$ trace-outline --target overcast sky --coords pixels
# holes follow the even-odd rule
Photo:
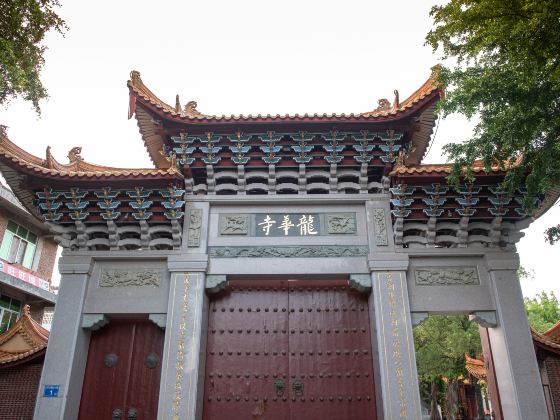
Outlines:
[[[46,40],[48,49],[42,79],[49,91],[50,101],[42,103],[42,116],[39,120],[29,105],[16,99],[7,109],[0,109],[0,123],[8,126],[10,139],[34,155],[43,156],[47,145],[51,145],[54,157],[63,162],[72,146],[83,146],[82,155],[89,162],[122,167],[151,167],[134,119],[127,120],[128,92],[126,85],[131,69],[140,71],[144,82],[164,101],[173,105],[177,92],[183,104],[196,99],[199,111],[208,114],[345,113],[370,111],[376,107],[378,98],[393,100],[393,89],[399,89],[401,101],[425,82],[438,58],[423,41],[431,26],[429,11],[432,1],[404,1],[352,0],[338,1],[286,0],[279,2],[261,1],[97,1],[93,2],[62,1],[61,15],[70,27],[67,36],[49,35]],[[541,290],[553,290],[560,296],[556,258],[560,257],[560,245],[553,247],[544,243],[543,230],[560,220],[560,207],[556,207],[528,228],[518,247],[523,267],[535,270],[535,280],[522,282],[524,293],[530,296]],[[441,148],[445,143],[467,139],[472,125],[459,116],[440,121],[432,147],[424,162],[445,162]]]

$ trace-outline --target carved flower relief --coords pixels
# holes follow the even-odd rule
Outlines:
[[[441,285],[479,285],[480,283],[476,267],[444,267],[440,268],[424,268],[415,270],[416,285],[440,286]]]
[[[356,221],[354,215],[346,214],[327,214],[327,228],[329,234],[351,234],[356,233]]]
[[[161,283],[162,277],[161,272],[147,269],[145,270],[138,270],[134,271],[128,270],[111,270],[102,272],[98,287],[159,287]]]

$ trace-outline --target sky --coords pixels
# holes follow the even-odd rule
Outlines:
[[[41,104],[42,113],[39,119],[29,104],[21,100],[13,100],[7,108],[0,108],[0,123],[7,126],[10,139],[26,150],[41,157],[49,144],[57,161],[66,162],[68,151],[75,146],[82,146],[82,157],[93,163],[121,167],[151,167],[134,119],[127,120],[128,92],[126,85],[131,70],[138,70],[147,86],[167,103],[174,104],[176,94],[180,95],[182,104],[196,99],[198,110],[206,114],[358,113],[373,110],[381,97],[393,101],[393,89],[399,89],[401,101],[416,90],[430,76],[430,69],[441,58],[423,43],[432,23],[428,13],[434,1],[322,0],[284,0],[280,2],[247,0],[227,1],[116,1],[98,0],[94,2],[63,1],[59,13],[70,27],[64,37],[54,33],[46,37],[46,63],[41,77],[51,97]],[[528,228],[518,246],[522,266],[534,272],[534,278],[522,281],[523,293],[529,297],[542,290],[552,290],[560,297],[560,283],[557,278],[555,258],[560,257],[560,247],[545,244],[543,231],[560,220],[560,209],[558,205]],[[440,120],[424,163],[440,163],[446,160],[441,151],[443,144],[467,140],[474,124],[459,115]]]

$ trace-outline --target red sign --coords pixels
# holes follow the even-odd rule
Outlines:
[[[44,290],[49,291],[49,282],[46,281],[34,275],[19,269],[5,261],[0,259],[0,271],[6,273],[11,276],[19,279],[27,283],[31,284]]]

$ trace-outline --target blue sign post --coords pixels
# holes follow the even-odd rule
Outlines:
[[[59,395],[59,385],[44,385],[44,388],[43,397],[58,397]]]

